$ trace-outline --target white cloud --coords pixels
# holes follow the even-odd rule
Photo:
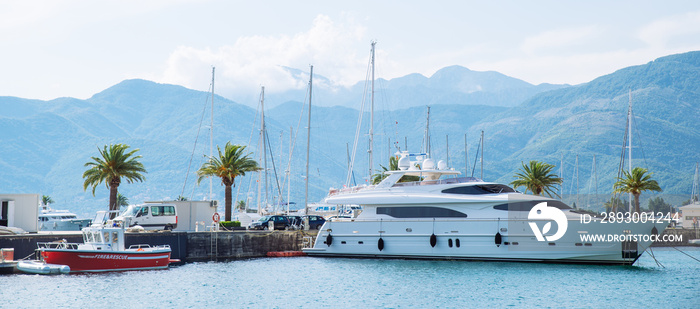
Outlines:
[[[700,35],[700,11],[686,13],[681,15],[666,17],[655,21],[642,28],[638,33],[638,37],[652,48],[667,48],[669,42],[674,41],[680,37],[687,36],[695,36],[696,40],[680,40],[688,43],[697,44],[697,36]]]
[[[546,53],[554,49],[579,46],[583,44],[588,40],[593,38],[600,33],[598,27],[592,25],[582,27],[552,30],[543,32],[525,39],[520,47],[521,50],[527,53]]]
[[[314,65],[316,74],[321,74],[342,85],[353,84],[364,76],[366,54],[357,55],[357,44],[370,44],[364,42],[365,28],[355,25],[350,17],[344,17],[341,22],[336,22],[324,15],[318,15],[314,20],[309,30],[295,35],[246,36],[238,38],[234,44],[219,47],[215,49],[181,46],[172,52],[167,62],[166,67],[158,81],[199,89],[209,80],[210,66],[215,65],[217,74],[216,86],[224,95],[231,92],[258,93],[261,86],[265,86],[267,91],[277,92],[305,87],[305,82],[296,79],[281,67],[285,66],[305,70],[310,64]]]

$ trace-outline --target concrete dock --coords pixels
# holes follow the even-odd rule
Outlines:
[[[160,245],[170,245],[172,251],[171,258],[187,262],[265,257],[269,251],[294,251],[301,250],[305,237],[315,237],[317,231],[242,231],[195,232],[168,232],[164,231],[154,232],[125,233],[126,246],[139,244]],[[0,236],[0,248],[14,248],[14,259],[18,260],[29,256],[32,260],[38,242],[50,242],[64,239],[68,242],[79,243],[83,242],[81,234],[69,233],[6,235]]]

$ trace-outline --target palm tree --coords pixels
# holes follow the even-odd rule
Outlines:
[[[126,197],[120,193],[118,193],[117,198],[117,204],[120,208],[122,207],[126,207],[129,205],[129,201],[127,197]]]
[[[634,200],[634,210],[636,214],[640,212],[639,198],[642,191],[652,191],[661,192],[662,190],[656,180],[651,180],[652,173],[647,174],[648,170],[640,167],[633,168],[631,173],[623,170],[624,176],[622,177],[617,177],[617,180],[614,184],[614,193],[632,193]]]
[[[188,198],[181,195],[179,195],[176,200],[177,201],[188,201]]]
[[[106,144],[103,149],[97,149],[100,153],[101,157],[92,157],[92,162],[87,162],[84,166],[90,168],[83,173],[84,183],[84,191],[92,185],[92,193],[94,197],[96,187],[103,182],[110,190],[110,196],[109,209],[112,211],[120,209],[117,202],[118,188],[123,177],[128,183],[132,183],[136,181],[144,182],[145,176],[141,173],[147,173],[142,163],[137,160],[142,157],[139,155],[134,155],[139,149],[128,151],[130,146],[123,144],[112,144],[108,146]]]
[[[380,165],[383,170],[377,173],[372,176],[372,184],[377,184],[384,180],[388,175],[383,172],[390,171],[399,170],[398,163],[398,159],[392,155],[389,160],[389,168],[385,167],[386,166]],[[421,177],[417,176],[408,176],[404,175],[398,182],[406,182],[419,181]]]
[[[533,160],[527,165],[521,162],[522,166],[519,173],[518,173],[513,177],[518,178],[509,184],[513,185],[516,188],[523,186],[526,188],[525,192],[530,191],[537,196],[545,193],[551,197],[554,195],[559,196],[553,191],[555,185],[562,183],[562,179],[552,172],[555,167],[556,166],[546,163]]]
[[[232,186],[235,186],[235,178],[239,176],[245,176],[245,172],[253,172],[261,170],[257,162],[249,157],[250,153],[244,154],[246,146],[237,145],[233,145],[228,142],[225,146],[224,152],[217,146],[218,152],[218,156],[210,157],[208,161],[203,164],[197,172],[198,177],[198,184],[207,177],[214,176],[221,178],[221,182],[225,187],[225,221],[231,221],[232,195]]]
[[[47,195],[43,195],[42,198],[42,204],[47,205],[53,203],[54,203],[54,201],[51,197]]]
[[[243,200],[239,200],[237,203],[237,204],[236,208],[240,211],[245,211],[246,207],[246,202]]]
[[[44,209],[46,209],[46,208],[49,204],[54,203],[54,201],[51,197],[47,195],[43,195],[42,198],[42,204]]]

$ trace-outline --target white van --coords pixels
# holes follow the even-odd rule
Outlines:
[[[178,218],[175,205],[171,204],[143,204],[141,205],[129,205],[127,209],[118,217],[114,220],[121,220],[127,223],[129,227],[138,225],[148,230],[172,230],[177,227]]]

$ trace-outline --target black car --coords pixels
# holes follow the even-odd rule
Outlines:
[[[321,216],[313,215],[302,216],[304,217],[308,217],[310,229],[313,229],[320,230],[326,220]]]
[[[274,226],[274,229],[279,230],[286,230],[290,228],[290,223],[286,216],[278,215],[274,215],[270,216],[262,216],[259,220],[254,222],[249,225],[250,229],[265,230],[269,230],[269,222],[273,222]]]

